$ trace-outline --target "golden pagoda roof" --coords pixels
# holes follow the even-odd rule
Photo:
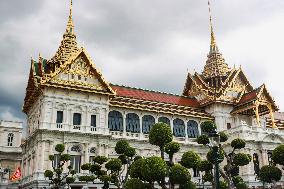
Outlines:
[[[219,51],[216,41],[215,32],[214,34],[212,19],[210,4],[209,0],[208,1],[210,26],[210,37],[211,35],[210,49],[209,53],[207,57],[206,65],[204,67],[202,74],[205,78],[224,77],[225,76],[229,73],[230,69],[225,61],[225,60],[222,55]]]

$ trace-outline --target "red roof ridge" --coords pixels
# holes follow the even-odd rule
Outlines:
[[[131,89],[144,91],[149,92],[159,93],[161,94],[170,95],[178,97],[182,97],[192,99],[196,99],[196,98],[192,96],[188,96],[176,94],[165,92],[158,91],[147,89],[140,88],[128,86],[116,84],[110,83],[110,86],[113,86],[126,88]]]

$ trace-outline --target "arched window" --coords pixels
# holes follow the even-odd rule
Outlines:
[[[97,148],[94,147],[90,148],[90,153],[96,153],[96,149]]]
[[[137,114],[133,113],[128,113],[126,117],[126,132],[130,132],[139,133],[140,131],[140,125],[139,116]]]
[[[109,111],[108,120],[108,127],[110,130],[111,131],[123,131],[123,118],[121,113],[117,111],[111,111],[110,113]]]
[[[9,133],[8,135],[8,139],[7,140],[8,144],[6,145],[10,146],[14,146],[13,145],[14,134],[13,133]]]
[[[173,132],[174,136],[179,137],[185,137],[185,125],[183,120],[179,119],[175,119],[173,122]]]
[[[150,132],[151,128],[155,123],[155,118],[153,116],[149,115],[145,115],[144,117],[143,115],[142,122],[142,130],[144,134],[148,134]]]
[[[199,135],[198,124],[197,122],[193,120],[189,120],[187,123],[187,129],[188,137],[191,138],[197,138]]]
[[[170,127],[170,120],[166,117],[159,117],[158,120],[158,122],[161,122],[169,125]]]
[[[81,148],[80,145],[75,145],[71,147],[71,151],[74,152],[81,152]]]

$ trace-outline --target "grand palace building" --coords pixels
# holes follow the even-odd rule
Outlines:
[[[23,111],[27,116],[27,135],[25,140],[22,144],[22,178],[20,184],[21,188],[41,188],[48,187],[48,183],[44,175],[44,171],[52,168],[52,164],[47,157],[55,153],[55,145],[61,143],[66,145],[66,152],[71,155],[70,163],[79,174],[86,173],[80,169],[80,165],[90,162],[93,156],[100,155],[111,157],[117,157],[114,148],[117,141],[126,138],[136,150],[138,155],[147,157],[160,154],[159,149],[149,144],[148,134],[153,124],[159,122],[167,123],[171,127],[175,140],[181,144],[181,150],[175,157],[175,162],[180,161],[181,155],[190,149],[198,152],[204,159],[208,150],[195,142],[196,137],[201,134],[200,124],[208,119],[216,122],[219,131],[224,131],[230,135],[230,140],[240,137],[246,141],[246,148],[242,151],[253,155],[253,161],[248,165],[240,169],[240,173],[250,186],[257,186],[259,182],[256,178],[256,174],[260,167],[270,163],[271,150],[280,144],[284,142],[284,115],[278,112],[278,107],[264,84],[255,88],[251,83],[241,68],[229,67],[216,43],[214,32],[211,23],[211,40],[209,52],[202,73],[189,73],[185,79],[183,92],[179,95],[172,94],[109,83],[95,65],[85,48],[78,46],[72,16],[72,1],[66,30],[59,47],[54,56],[49,59],[41,57],[37,60],[31,59],[30,70],[23,107]],[[196,182],[201,176],[197,169],[192,174]],[[72,188],[81,188],[82,184],[76,182]],[[94,188],[99,185],[92,184],[88,188]]]

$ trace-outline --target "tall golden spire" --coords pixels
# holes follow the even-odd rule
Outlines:
[[[63,39],[55,55],[52,59],[52,62],[61,64],[62,63],[68,60],[70,57],[71,56],[78,51],[76,36],[74,31],[73,16],[72,12],[73,4],[72,0],[70,0],[70,7],[68,21],[65,33],[63,35]]]
[[[209,55],[208,53],[206,64],[202,73],[205,78],[209,78],[222,77],[226,76],[230,70],[230,69],[226,63],[222,55],[219,51],[218,47],[216,43],[216,40],[213,28],[212,17],[211,11],[210,0],[208,0],[209,15],[210,27],[210,33],[211,37],[210,48]]]
[[[69,33],[74,34],[74,28],[73,19],[72,10],[73,2],[74,1],[70,0],[70,8],[69,17],[67,25],[66,32]]]
[[[210,23],[211,40],[210,47],[210,52],[214,51],[218,51],[218,47],[217,46],[214,32],[213,27],[212,18],[211,9],[210,0],[208,0],[209,17]]]

